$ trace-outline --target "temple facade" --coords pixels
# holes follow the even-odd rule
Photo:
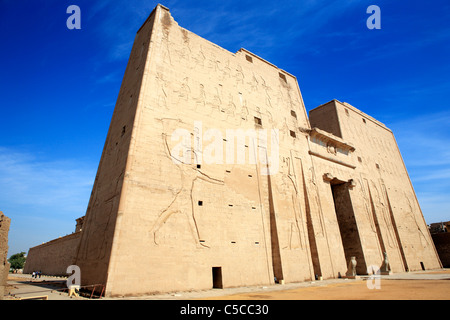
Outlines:
[[[137,32],[110,125],[86,214],[77,224],[76,235],[69,238],[73,250],[67,250],[71,263],[80,267],[82,285],[104,284],[107,296],[128,296],[154,293],[307,281],[320,277],[326,279],[346,276],[350,260],[355,257],[357,274],[371,274],[381,269],[397,272],[442,268],[392,131],[383,124],[349,104],[334,100],[319,106],[307,113],[296,77],[244,49],[232,53],[179,26],[166,7],[158,5]],[[43,245],[30,249],[28,270],[39,268],[45,274],[45,267],[38,267]]]

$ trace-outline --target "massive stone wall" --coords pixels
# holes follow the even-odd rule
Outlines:
[[[440,262],[438,258],[430,235],[413,188],[392,131],[383,124],[348,104],[334,100],[310,111],[311,123],[315,123],[322,129],[335,134],[339,133],[339,137],[352,143],[355,149],[349,156],[349,165],[341,167],[340,171],[334,170],[329,161],[317,160],[314,165],[323,172],[329,172],[339,180],[352,179],[355,185],[350,191],[351,203],[356,221],[356,228],[364,253],[359,255],[359,263],[368,266],[381,266],[386,252],[393,272],[422,270],[424,266],[429,269],[440,268]],[[337,160],[340,151],[333,150],[328,156]],[[324,120],[326,114],[332,114],[334,120],[330,122]]]
[[[79,243],[81,232],[77,232],[42,244],[31,248],[30,247],[24,269],[24,273],[31,273],[34,271],[41,271],[42,274],[51,275],[66,276],[67,267],[74,264]]]
[[[333,278],[345,275],[350,257],[357,256],[357,273],[366,275],[368,266],[383,266],[385,253],[389,258],[392,271],[417,270],[425,264],[427,268],[439,268],[440,264],[392,132],[379,122],[351,106],[334,100],[310,112],[310,125],[296,77],[244,49],[231,53],[179,26],[166,7],[158,5],[137,33],[114,111],[82,229],[71,241],[60,241],[45,249],[46,254],[69,245],[73,248],[57,265],[72,264],[68,257],[76,257],[73,263],[80,267],[82,285],[105,284],[107,296],[130,295],[248,285],[268,285],[280,280],[287,282],[311,280],[316,276]]]
[[[0,210],[0,300],[2,300],[5,293],[5,288],[8,275],[10,267],[10,265],[7,260],[8,248],[8,236],[10,225],[11,219],[7,217]]]

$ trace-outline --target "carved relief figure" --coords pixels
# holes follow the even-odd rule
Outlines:
[[[206,104],[206,95],[205,91],[204,86],[205,85],[201,84],[199,86],[199,93],[197,98],[196,99],[196,107],[204,108]]]
[[[172,66],[172,60],[170,50],[170,46],[169,35],[171,23],[171,18],[169,14],[165,14],[163,18],[162,38],[161,45],[161,50],[162,60]]]
[[[189,223],[189,229],[197,247],[198,248],[209,247],[200,241],[200,233],[195,218],[193,192],[196,182],[200,180],[215,184],[223,184],[224,181],[210,177],[200,170],[195,163],[184,163],[183,160],[172,155],[167,140],[167,135],[163,132],[162,138],[167,156],[179,169],[181,176],[179,189],[168,206],[161,210],[150,232],[150,234],[155,244],[158,245],[158,231],[171,216],[176,213],[184,213],[186,216]],[[195,159],[195,151],[191,149],[185,151],[192,154]]]
[[[412,196],[408,196],[404,191],[404,195],[407,201],[409,210],[407,210],[407,213],[414,222],[415,226],[417,227],[419,240],[423,248],[426,248],[429,244],[427,238],[421,228],[418,222],[416,217],[417,213],[415,207],[411,202],[410,197],[415,198]]]
[[[302,236],[301,230],[303,221],[301,212],[301,208],[295,174],[292,167],[291,158],[289,157],[283,157],[280,174],[281,172],[280,194],[280,199],[282,199],[287,203],[289,203],[289,207],[287,211],[291,213],[288,225],[288,244],[282,249],[296,249],[300,248],[304,250],[305,246]]]
[[[387,240],[389,247],[393,248],[395,245],[393,233],[392,229],[393,227],[389,217],[387,215],[387,209],[384,203],[383,199],[380,195],[379,191],[374,181],[370,181],[372,182],[372,188],[375,198],[374,200],[376,209],[378,213],[378,217],[383,219],[386,226]]]
[[[316,235],[319,235],[323,237],[325,233],[324,229],[324,225],[322,208],[319,197],[319,192],[318,187],[316,183],[315,173],[313,167],[311,167],[310,169],[309,167],[310,176],[308,180],[309,180],[309,187],[308,189],[312,191],[308,193],[311,199],[310,198],[311,211],[315,210],[317,214],[319,220],[320,226]]]
[[[166,82],[163,78],[162,74],[158,72],[156,76],[157,85],[157,89],[158,91],[156,97],[157,95],[157,105],[162,108],[168,108],[167,101],[168,94],[167,96]]]
[[[272,108],[271,96],[270,96],[269,92],[271,89],[266,83],[266,82],[262,76],[261,79],[262,80],[261,84],[264,90],[265,94],[265,103],[267,107]]]
[[[185,61],[179,64],[181,64],[189,67],[192,54],[192,53],[189,36],[187,31],[185,29],[181,29],[183,40],[183,44],[176,50],[177,56],[178,54],[179,61]]]
[[[178,91],[175,91],[177,97],[177,101],[176,105],[180,107],[184,108],[188,106],[188,103],[191,92],[191,90],[188,84],[190,78],[186,77],[185,77]]]
[[[231,92],[228,96],[228,103],[226,107],[220,111],[226,112],[224,113],[227,115],[227,119],[230,117],[234,117],[236,108],[235,102],[234,104],[232,93],[231,95]]]
[[[204,71],[206,57],[203,51],[202,46],[200,46],[200,49],[196,55],[194,56],[193,57],[194,63],[195,61],[193,68],[197,70],[198,71]]]
[[[258,90],[258,81],[254,73],[252,74],[252,78],[250,82],[247,82],[247,84],[248,84],[250,88],[250,92],[257,92]]]
[[[244,74],[240,65],[239,64],[236,68],[236,72],[234,78],[235,76],[236,82],[236,84],[244,84]]]
[[[371,229],[373,233],[377,233],[375,224],[373,220],[373,214],[372,216],[371,211],[370,206],[371,208],[369,196],[366,190],[365,189],[364,185],[368,183],[366,179],[361,178],[359,183],[361,191],[360,195],[361,194],[363,198],[364,206],[367,217],[368,222],[369,221]]]
[[[220,112],[222,103],[222,85],[219,84],[219,86],[214,88],[215,93],[214,94],[212,100],[210,104],[211,104],[212,111],[216,110],[219,112]]]

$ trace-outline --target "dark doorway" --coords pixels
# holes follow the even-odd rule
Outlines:
[[[222,277],[222,271],[221,267],[212,267],[213,286],[213,288],[218,288],[222,289],[223,288]]]
[[[358,275],[367,274],[367,268],[364,257],[360,238],[358,230],[354,212],[349,190],[348,183],[335,179],[330,182],[332,191],[335,209],[343,246],[347,265],[353,256],[356,257],[357,263],[356,270]]]

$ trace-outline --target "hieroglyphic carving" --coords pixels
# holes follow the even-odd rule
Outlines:
[[[273,108],[271,100],[271,96],[270,96],[269,92],[271,89],[266,83],[265,79],[261,76],[260,75],[261,81],[262,79],[261,84],[264,90],[265,94],[265,103],[268,108]]]
[[[223,68],[220,70],[222,71],[220,76],[220,80],[224,81],[225,80],[229,79],[231,76],[230,60],[229,62],[228,58],[225,63]]]
[[[367,216],[367,220],[369,221],[370,226],[373,233],[377,233],[376,227],[373,218],[370,207],[371,207],[370,203],[370,199],[367,190],[365,190],[365,184],[368,188],[368,184],[367,179],[363,179],[361,176],[359,186],[360,184],[361,193],[363,200],[365,211]]]
[[[172,155],[167,140],[167,134],[163,132],[162,137],[167,157],[178,167],[181,176],[179,188],[171,202],[165,208],[160,211],[154,224],[150,231],[150,234],[155,244],[158,245],[157,233],[166,221],[175,213],[185,213],[189,224],[189,229],[194,240],[197,248],[210,247],[200,241],[200,232],[195,217],[193,193],[196,181],[201,180],[210,183],[223,185],[224,181],[210,177],[199,169],[195,163],[187,163],[183,162],[183,159]],[[191,152],[195,159],[195,150],[190,149],[186,152]]]
[[[308,189],[312,191],[310,192],[309,192],[311,211],[316,211],[319,222],[320,227],[315,235],[319,235],[323,238],[325,234],[325,230],[323,218],[323,212],[319,197],[319,192],[316,180],[314,168],[310,166],[309,171],[310,175],[307,180],[308,180],[310,189],[309,187]]]
[[[167,101],[167,97],[168,97],[167,93],[166,82],[163,77],[162,73],[158,72],[156,76],[157,86],[156,100],[157,105],[161,108],[168,108]]]
[[[205,91],[204,86],[203,84],[199,84],[198,95],[196,99],[195,100],[195,108],[198,109],[196,108],[204,109],[204,108],[206,105],[206,95]]]
[[[239,114],[240,120],[239,118],[240,123],[241,123],[248,120],[249,111],[247,105],[247,100],[243,98],[241,93],[239,93],[241,109]]]
[[[171,67],[172,65],[172,60],[170,50],[171,52],[170,46],[169,33],[170,35],[171,19],[170,14],[166,13],[165,14],[162,19],[163,25],[162,32],[161,51],[162,59],[164,63],[168,63]]]
[[[416,227],[417,227],[418,233],[416,233],[423,248],[426,248],[429,244],[429,242],[418,222],[417,219],[417,214],[418,214],[414,204],[412,204],[410,198],[414,198],[414,196],[409,195],[408,196],[404,190],[404,196],[407,201],[408,206],[409,210],[407,210],[407,215],[413,220]]]
[[[387,241],[389,246],[389,247],[393,248],[395,247],[395,243],[393,234],[393,227],[389,217],[387,215],[387,209],[385,205],[385,201],[383,199],[380,195],[380,191],[379,191],[375,182],[371,180],[372,194],[374,195],[374,199],[375,209],[377,212],[377,216],[378,218],[382,218],[386,226]]]
[[[244,79],[245,77],[241,66],[239,65],[237,65],[234,76],[236,80],[236,84],[240,84],[243,85],[244,83]]]
[[[305,234],[302,231],[304,224],[300,201],[299,200],[299,191],[297,183],[297,177],[296,177],[292,162],[290,157],[283,157],[281,172],[283,195],[286,195],[286,200],[290,203],[292,208],[293,216],[290,220],[289,225],[288,245],[283,249],[289,248],[290,250],[299,248],[303,249],[306,247],[304,238]]]
[[[195,69],[198,73],[200,70],[200,72],[204,71],[206,58],[205,54],[204,54],[202,46],[200,44],[200,48],[196,54],[197,55],[193,55],[193,61],[196,62],[192,65],[193,69]]]
[[[271,112],[268,110],[267,109],[265,113],[266,115],[268,120],[269,126],[269,128],[277,128],[277,124],[273,117]]]
[[[219,87],[215,87],[212,101],[210,103],[212,111],[216,110],[219,112],[221,111],[222,99],[222,91],[223,87],[220,83],[218,86]]]
[[[223,105],[221,111],[225,113],[228,120],[229,117],[234,117],[236,109],[236,106],[233,100],[233,97],[231,93],[229,93],[228,97],[228,101],[227,105]]]
[[[175,95],[177,98],[176,105],[179,107],[183,107],[183,108],[188,106],[189,98],[190,100],[191,90],[189,84],[189,78],[185,77],[182,82],[179,90],[175,91],[174,90]]]
[[[181,65],[189,66],[190,64],[192,53],[189,35],[188,31],[184,29],[181,29],[183,41],[183,44],[176,49],[176,52],[178,56]]]
[[[252,72],[252,77],[250,81],[246,83],[250,86],[248,86],[250,89],[250,93],[257,92],[258,90],[258,85],[259,83],[257,78],[255,74],[253,73]]]
[[[281,128],[279,129],[281,137],[283,141],[287,140],[289,137],[289,126],[287,125],[287,121],[286,117],[284,117],[282,123]]]

